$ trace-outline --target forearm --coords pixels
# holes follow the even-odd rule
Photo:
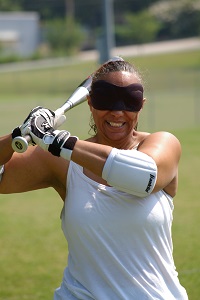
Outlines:
[[[91,171],[95,174],[99,176],[102,176],[102,171],[107,158],[112,149],[112,147],[104,145],[97,144],[85,141],[79,140],[78,140],[75,145],[74,149],[72,153],[72,157],[71,158],[74,162]]]
[[[0,165],[3,165],[8,162],[11,158],[14,152],[11,145],[12,141],[12,138],[11,134],[9,135],[5,135],[7,136],[0,137]]]

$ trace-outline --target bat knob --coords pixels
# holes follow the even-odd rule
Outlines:
[[[15,137],[12,141],[12,147],[15,152],[22,153],[26,151],[28,147],[28,140],[26,138],[18,136],[19,137]]]

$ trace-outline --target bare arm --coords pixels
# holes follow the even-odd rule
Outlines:
[[[65,183],[64,179],[67,171],[68,162],[63,166],[64,160],[61,158],[55,157],[48,153],[37,147],[30,147],[28,151],[24,154],[14,154],[11,159],[6,165],[6,176],[4,176],[0,189],[0,192],[19,192],[51,186],[58,190],[58,187],[61,182],[65,187]],[[181,153],[181,149],[179,141],[171,134],[164,132],[158,132],[150,135],[147,135],[141,143],[138,150],[153,158],[157,166],[158,174],[156,184],[154,188],[154,192],[166,188],[169,184],[173,182],[177,185],[177,176],[178,164]],[[87,169],[97,176],[102,177],[102,171],[106,161],[112,149],[112,147],[85,141],[78,140],[75,145],[71,159],[78,164]],[[9,180],[12,185],[10,187]],[[56,183],[58,180],[59,184]]]
[[[10,160],[14,152],[11,146],[12,139],[11,135],[7,135],[5,136],[0,138],[0,165],[3,165]]]
[[[102,171],[107,158],[112,149],[112,147],[105,145],[98,144],[86,141],[80,140],[79,139],[76,143],[75,147],[72,154],[72,160],[76,163],[89,170],[95,174],[96,175],[100,177],[102,176]]]
[[[181,147],[180,143],[177,138],[173,135],[169,133],[165,132],[158,132],[148,136],[141,144],[139,148],[139,151],[143,152],[152,157],[156,163],[158,170],[158,174],[156,184],[154,190],[156,192],[162,189],[166,189],[167,192],[173,196],[177,193],[176,192],[178,182],[178,165],[181,155]]]
[[[5,171],[3,175],[2,180],[0,184],[0,193],[16,193],[39,189],[48,187],[52,187],[56,189],[63,199],[64,196],[65,185],[67,170],[68,162],[60,158],[52,156],[50,153],[44,151],[40,148],[36,146],[34,147],[29,147],[25,153],[13,153],[11,145],[12,137],[9,135],[0,139],[0,164],[5,164]]]

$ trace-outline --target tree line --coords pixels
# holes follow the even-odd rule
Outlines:
[[[190,37],[200,35],[200,0],[119,0],[112,0],[114,15],[114,30],[116,46],[145,43],[149,42]],[[44,40],[52,52],[59,54],[64,48],[69,53],[83,49],[90,49],[95,48],[98,38],[101,34],[102,28],[102,0],[36,0],[32,1],[28,0],[0,0],[0,11],[35,11],[39,13]]]

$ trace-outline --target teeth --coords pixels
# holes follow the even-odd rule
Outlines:
[[[113,127],[120,127],[124,124],[123,123],[107,122]]]

